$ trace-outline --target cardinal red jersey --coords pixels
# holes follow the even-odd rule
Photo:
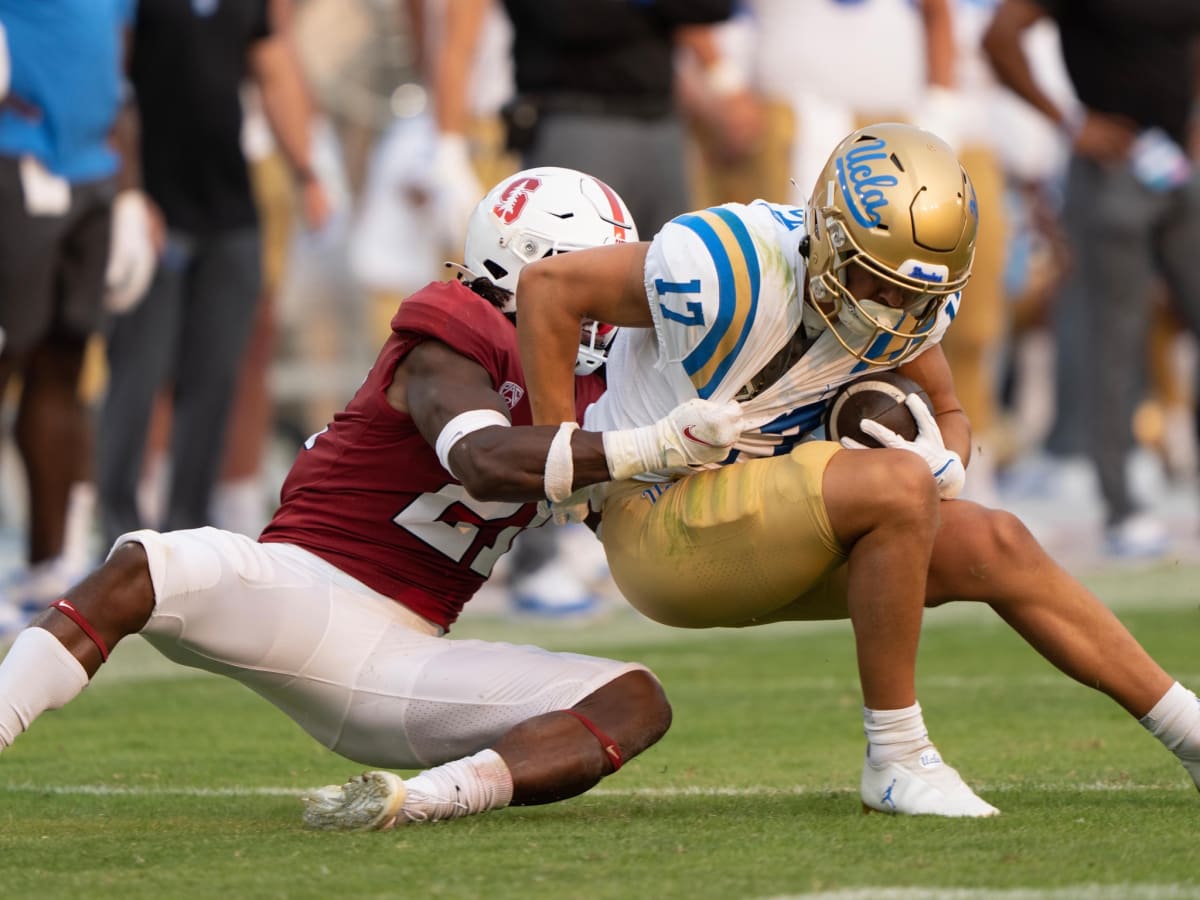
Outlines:
[[[456,281],[428,285],[404,301],[392,321],[392,333],[351,403],[323,430],[307,440],[281,490],[282,504],[259,540],[293,543],[323,558],[377,592],[390,596],[429,620],[448,628],[522,529],[544,523],[534,503],[480,501],[470,496],[459,482],[446,471],[407,413],[396,411],[385,396],[397,365],[414,346],[427,339],[440,341],[484,368],[510,411],[514,426],[532,424],[514,325],[495,307]],[[603,390],[603,381],[593,376],[577,379],[577,417]]]

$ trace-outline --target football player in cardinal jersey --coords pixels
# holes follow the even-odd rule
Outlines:
[[[547,519],[537,500],[566,500],[580,486],[668,466],[723,459],[740,428],[737,405],[691,399],[649,427],[612,435],[532,425],[513,322],[517,275],[529,260],[638,238],[625,204],[607,185],[578,171],[546,168],[518,173],[491,191],[473,215],[465,253],[466,281],[433,283],[403,301],[375,365],[346,409],[306,442],[283,486],[281,507],[258,541],[212,528],[163,533],[141,530],[119,537],[104,564],[21,631],[0,667],[0,751],[43,713],[78,696],[121,638],[138,632],[172,661],[233,677],[274,704],[323,745],[363,765],[428,769],[406,783],[384,771],[309,795],[306,822],[324,828],[383,827],[398,822],[451,818],[510,805],[548,802],[579,794],[662,737],[670,724],[670,707],[656,678],[642,665],[497,643],[447,640],[444,635],[516,534]],[[593,374],[568,389],[579,412],[603,389]],[[580,367],[592,371],[597,350],[589,332]]]
[[[745,429],[725,463],[697,473],[683,468],[602,486],[602,538],[615,582],[632,605],[661,623],[685,627],[744,626],[777,621],[849,617],[854,631],[868,741],[860,789],[864,807],[898,813],[973,817],[997,814],[943,760],[928,736],[915,691],[915,668],[923,608],[954,600],[984,601],[1062,672],[1109,695],[1175,752],[1200,788],[1200,707],[1195,696],[1162,670],[1102,603],[1051,559],[1013,515],[958,499],[971,436],[939,340],[953,319],[972,264],[978,219],[974,189],[948,144],[912,126],[884,123],[853,132],[834,149],[805,209],[767,203],[731,204],[680,216],[648,243],[630,243],[539,261],[522,272],[519,339],[536,424],[571,426],[574,409],[568,384],[581,318],[620,325],[607,362],[608,390],[586,415],[587,428],[632,428],[650,422],[685,399],[741,400]],[[823,411],[840,386],[872,367],[895,368],[924,385],[934,413],[909,396],[920,434],[911,443],[869,421],[863,426],[886,446],[871,450],[819,440]]]

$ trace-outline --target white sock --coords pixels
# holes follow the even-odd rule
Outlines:
[[[893,710],[873,710],[863,707],[864,731],[868,741],[867,758],[871,764],[878,766],[904,758],[930,746],[928,735],[919,702],[909,707]]]
[[[1200,702],[1194,693],[1175,682],[1149,712],[1139,721],[1170,750],[1186,762],[1200,763]]]
[[[221,529],[254,537],[260,533],[270,519],[266,494],[258,476],[220,482],[215,489],[212,502],[213,523]]]
[[[64,531],[63,546],[61,557],[64,567],[71,576],[78,578],[90,568],[95,558],[92,547],[92,535],[96,514],[96,488],[92,483],[82,481],[72,484],[69,495]]]
[[[87,686],[89,679],[83,667],[58,639],[42,628],[32,627],[21,631],[0,665],[0,749],[7,747],[44,711],[59,708],[74,698]]]
[[[461,817],[507,806],[511,801],[513,789],[511,773],[501,757],[494,750],[486,749],[474,755],[450,762],[425,771],[405,782],[408,793],[400,814],[412,821],[435,821]]]

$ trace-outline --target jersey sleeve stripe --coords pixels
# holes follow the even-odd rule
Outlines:
[[[701,398],[710,397],[736,358],[751,330],[757,308],[761,280],[757,252],[750,234],[740,219],[730,211],[717,208],[681,217],[676,222],[693,231],[700,237],[714,264],[717,274],[719,302],[717,319],[705,337],[683,360],[683,366]]]

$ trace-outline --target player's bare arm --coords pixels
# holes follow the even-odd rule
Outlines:
[[[644,327],[653,323],[642,277],[648,246],[647,242],[619,244],[549,257],[531,264],[521,271],[519,283],[520,309],[517,326],[522,360],[535,424],[556,424],[574,419],[573,371],[582,320],[591,319],[619,326]]]
[[[484,368],[439,342],[426,340],[413,349],[398,366],[387,393],[389,403],[396,409],[410,414],[422,436],[434,447],[444,428],[456,417],[474,410],[490,410],[507,419],[509,413]],[[558,428],[546,426],[512,428],[497,424],[470,431],[450,448],[448,457],[453,474],[476,499],[528,501],[544,498],[543,480],[547,453]],[[600,433],[579,431],[571,440],[576,488],[609,479],[609,473]]]
[[[624,478],[671,464],[696,464],[711,462],[724,456],[740,431],[740,416],[735,408],[697,399],[681,405],[663,420],[643,428],[604,432],[572,430],[564,436],[562,450],[551,453],[560,426],[509,426],[509,416],[485,369],[440,342],[429,340],[416,346],[397,367],[387,390],[387,401],[397,410],[410,414],[427,443],[438,450],[449,470],[475,499],[493,501],[562,500],[552,486],[561,482],[560,491],[572,492],[614,478]],[[689,441],[681,437],[686,431],[694,436]],[[566,421],[574,424],[574,410]]]

